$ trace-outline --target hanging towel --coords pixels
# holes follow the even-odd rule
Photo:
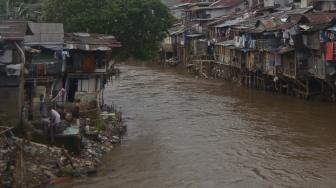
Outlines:
[[[326,45],[326,61],[331,61],[333,60],[333,56],[334,46],[333,42],[328,42]]]

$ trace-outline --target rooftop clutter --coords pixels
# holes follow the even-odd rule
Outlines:
[[[335,2],[326,9],[330,2],[320,0],[316,1],[286,2],[266,1],[220,1],[207,4],[203,2],[192,2],[173,7],[182,12],[175,26],[169,30],[169,37],[165,42],[169,41],[172,47],[168,48],[166,42],[162,51],[162,61],[172,65],[183,64],[194,72],[206,78],[214,77],[233,80],[241,84],[262,89],[277,91],[306,98],[318,95],[322,95],[335,100],[336,82],[335,33],[336,14],[333,9]],[[224,4],[228,6],[217,6]]]

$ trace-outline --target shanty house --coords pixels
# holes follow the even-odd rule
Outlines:
[[[228,41],[222,42],[219,43],[216,43],[215,48],[215,59],[217,63],[225,65],[230,65],[231,63],[231,49],[234,49],[234,41],[232,40]]]
[[[192,29],[197,32],[202,33],[206,33],[207,29],[207,24],[217,18],[223,16],[228,15],[234,12],[237,12],[243,10],[248,7],[246,1],[240,0],[219,0],[210,4],[196,4],[186,9],[185,10],[185,24],[188,28]]]
[[[193,34],[185,33],[185,41],[184,45],[186,49],[186,52],[188,56],[192,56],[205,55],[206,51],[206,49],[202,48],[202,43],[200,43],[200,39],[203,39],[205,37],[204,34],[194,33]]]
[[[174,27],[169,29],[168,32],[169,36],[163,41],[161,51],[161,56],[162,60],[166,62],[169,58],[174,60],[174,64],[184,63],[184,33],[185,29],[183,25],[179,24],[178,24]]]
[[[98,105],[102,102],[102,91],[106,82],[106,74],[112,62],[112,49],[122,46],[113,36],[108,36],[99,34],[79,33],[67,33],[65,36],[65,52],[67,52],[66,59],[66,69],[65,71],[67,75],[65,83],[65,87],[67,92],[67,101],[73,102],[77,98],[81,99],[84,102],[96,101]]]
[[[25,34],[31,34],[29,27],[26,22],[16,22],[6,21],[4,22],[0,22],[0,100],[1,106],[7,108],[0,108],[0,124],[4,123],[4,126],[15,126],[19,125],[22,119],[24,110],[23,111],[24,103],[24,75],[26,59],[23,42]],[[11,122],[6,121],[11,119]]]
[[[317,13],[310,13],[304,14],[304,18],[299,22],[299,27],[301,34],[297,37],[299,40],[294,41],[301,45],[296,45],[297,47],[296,53],[297,59],[297,68],[302,67],[295,72],[301,71],[300,72],[314,77],[320,79],[326,79],[330,76],[335,72],[335,68],[333,65],[334,60],[333,56],[334,52],[333,44],[335,39],[333,38],[334,33],[332,24],[335,23],[334,20],[336,17],[336,13],[325,13],[321,12]]]
[[[64,45],[64,37],[63,24],[59,23],[37,23],[29,22],[28,24],[34,35],[25,36],[24,44],[25,42],[29,72],[26,76],[26,80],[25,89],[29,95],[28,100],[30,100],[35,112],[39,110],[39,103],[42,95],[45,101],[47,97],[50,98],[55,102],[61,103],[65,102],[64,97],[58,94],[64,87],[63,77],[64,67],[64,56],[62,52]],[[34,113],[35,115],[39,113]]]
[[[227,17],[222,19],[222,23],[218,24],[210,28],[214,28],[213,33],[214,33],[213,35],[217,42],[222,42],[228,40],[232,40],[236,34],[233,32],[232,31],[231,27],[243,21],[244,19],[243,15],[238,15],[240,16],[231,17]]]
[[[172,60],[174,56],[173,51],[172,41],[172,37],[170,35],[164,39],[161,45],[160,52],[161,61],[162,63],[166,63]],[[175,61],[172,63],[176,64],[177,62]]]

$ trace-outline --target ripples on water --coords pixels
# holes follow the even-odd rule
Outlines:
[[[129,127],[129,132],[124,144],[116,149],[106,158],[98,176],[94,178],[76,180],[65,187],[203,187],[333,187],[336,182],[336,161],[334,157],[336,153],[336,123],[336,108],[334,104],[315,102],[310,102],[280,95],[237,87],[227,82],[199,80],[175,71],[137,65],[121,65],[122,76],[117,79],[106,89],[105,96],[107,102],[113,102],[122,107]]]

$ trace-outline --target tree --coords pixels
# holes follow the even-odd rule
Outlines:
[[[162,4],[160,0],[62,0],[44,0],[43,9],[43,17],[45,21],[54,22],[63,22],[66,32],[77,32],[84,31],[108,34],[113,34],[118,40],[122,42],[123,47],[119,51],[118,56],[125,57],[133,56],[137,58],[146,59],[152,58],[156,56],[160,46],[160,44],[166,35],[167,29],[172,26],[174,19],[167,7]]]
[[[4,0],[0,0],[0,20],[2,20],[6,18],[7,17],[6,10],[6,1]]]
[[[41,15],[41,5],[40,0],[0,0],[0,15],[1,19],[25,20],[38,21]]]

